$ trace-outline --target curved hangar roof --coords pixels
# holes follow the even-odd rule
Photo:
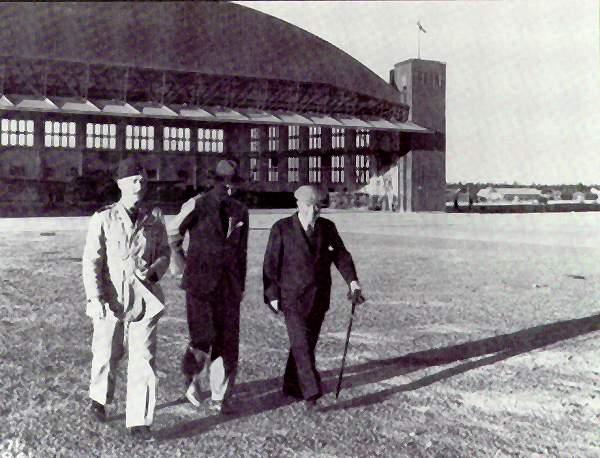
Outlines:
[[[239,5],[217,2],[173,2],[35,3],[3,3],[0,7],[0,55],[22,58],[73,61],[89,64],[97,64],[200,73],[206,75],[226,75],[246,78],[279,80],[327,85],[369,99],[370,107],[376,101],[397,109],[406,110],[397,90],[355,59],[329,43],[297,27],[276,18]]]

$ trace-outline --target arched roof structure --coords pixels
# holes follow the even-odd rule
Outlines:
[[[276,18],[236,4],[217,2],[107,2],[35,3],[3,3],[0,7],[0,56],[2,67],[0,92],[24,93],[28,84],[38,92],[54,91],[53,95],[76,95],[83,96],[104,94],[105,98],[162,99],[181,104],[213,103],[274,109],[292,109],[325,113],[372,114],[400,120],[405,119],[408,108],[402,101],[398,91],[362,64],[340,49],[308,32]],[[71,81],[63,81],[68,74]]]

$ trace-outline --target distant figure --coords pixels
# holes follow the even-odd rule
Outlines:
[[[168,268],[170,254],[164,222],[160,209],[146,206],[143,201],[146,188],[146,173],[133,157],[119,162],[117,177],[117,184],[121,192],[120,200],[99,210],[91,217],[82,260],[82,271],[87,301],[86,313],[93,321],[92,360],[90,388],[91,412],[94,418],[102,422],[106,420],[105,405],[112,401],[114,391],[116,365],[124,353],[124,343],[128,344],[127,394],[125,420],[129,433],[143,439],[149,439],[155,406],[156,390],[155,360],[157,340],[157,324],[164,308],[164,297],[158,282]]]
[[[394,189],[392,181],[390,178],[387,178],[384,183],[385,196],[386,196],[387,203],[387,207],[386,209],[391,212],[394,211]]]
[[[376,175],[371,175],[368,186],[368,190],[370,197],[370,202],[369,206],[371,210],[381,210],[382,208],[383,200],[385,195],[384,190],[383,177]]]
[[[305,400],[307,409],[313,410],[322,394],[320,378],[315,361],[315,350],[322,324],[329,306],[331,287],[331,262],[335,264],[353,294],[360,293],[360,287],[352,257],[345,247],[333,222],[320,216],[321,193],[316,187],[304,185],[298,188],[294,194],[297,201],[298,212],[291,216],[278,220],[272,227],[264,257],[263,270],[264,302],[276,313],[283,312],[290,342],[290,349],[283,380],[283,394]]]
[[[211,398],[208,409],[218,414],[232,412],[230,397],[235,380],[238,362],[240,306],[245,287],[249,216],[247,207],[231,196],[239,179],[235,162],[230,160],[222,160],[217,163],[214,187],[207,192],[192,198],[183,205],[180,212],[169,225],[169,238],[172,249],[172,272],[179,275],[183,272],[182,287],[186,292],[186,304],[190,341],[183,358],[182,370],[186,378],[186,397],[193,406],[200,407],[201,376],[207,369],[210,379]],[[186,233],[190,234],[188,252],[183,252],[183,240]]]

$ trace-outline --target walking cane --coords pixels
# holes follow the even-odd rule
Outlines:
[[[365,300],[360,291],[361,290],[356,290],[353,294],[349,292],[347,297],[352,300],[351,315],[347,331],[345,344],[341,367],[336,390],[336,399],[337,401],[340,392],[345,364],[345,361],[349,344],[350,335],[352,327],[355,310],[356,306],[362,304]]]

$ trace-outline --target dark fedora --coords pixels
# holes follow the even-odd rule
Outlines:
[[[137,157],[133,156],[130,156],[120,161],[119,162],[114,178],[116,180],[132,176],[140,175],[146,177],[146,172],[143,166]]]

